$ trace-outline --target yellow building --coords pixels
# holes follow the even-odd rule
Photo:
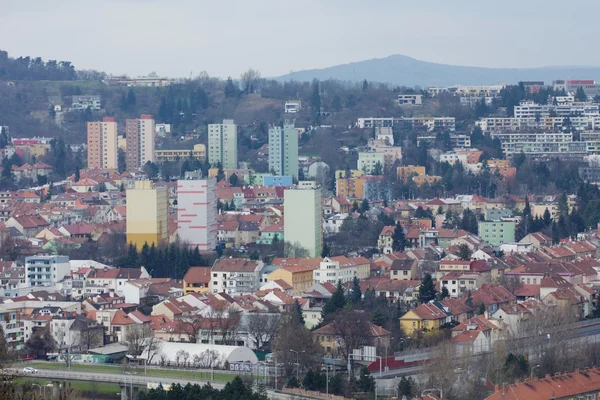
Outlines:
[[[434,184],[441,181],[441,176],[435,176],[424,175],[420,176],[413,176],[412,179],[415,184],[419,187],[425,184]]]
[[[440,326],[451,320],[451,313],[447,313],[430,303],[425,303],[409,311],[400,318],[400,326],[405,335],[412,336],[416,331],[420,331],[425,329],[429,331],[439,329]]]
[[[124,151],[126,151],[127,145],[127,143],[126,139],[123,135],[119,135],[117,139],[117,145],[118,149],[120,149]]]
[[[547,208],[550,214],[550,215],[553,220],[558,220],[560,216],[560,211],[557,203],[530,203],[531,216],[535,218],[538,217],[542,218]]]
[[[397,167],[397,175],[399,180],[403,180],[406,183],[409,179],[415,175],[420,176],[425,175],[425,166],[419,166],[409,165],[407,166],[401,166]]]
[[[186,273],[183,279],[183,285],[184,295],[192,293],[198,293],[203,294],[208,292],[210,284],[211,276],[211,267],[190,267]]]
[[[364,190],[365,176],[361,176],[356,178],[338,178],[336,182],[336,195],[339,197],[343,197],[347,199],[358,199],[362,200],[364,197]]]
[[[313,270],[317,268],[311,265],[301,266],[303,265],[288,265],[271,272],[267,277],[267,281],[273,281],[279,279],[281,279],[292,286],[292,294],[304,293],[309,288],[313,285]]]
[[[145,243],[158,245],[168,242],[168,196],[166,187],[154,187],[152,181],[136,181],[134,189],[128,189],[126,195],[126,206],[127,218],[126,222],[127,238],[127,243],[133,243],[139,251]]]
[[[196,159],[203,162],[206,158],[206,146],[203,144],[195,144],[192,150],[188,149],[172,150],[155,150],[154,154],[155,162],[160,163],[167,161],[171,161],[184,160],[190,158]]]
[[[40,157],[44,157],[50,149],[50,144],[46,144],[38,143],[39,144],[16,145],[14,147],[15,149],[19,149],[21,150],[30,157],[35,157],[39,160]]]

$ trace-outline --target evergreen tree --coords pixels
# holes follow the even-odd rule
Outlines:
[[[228,77],[227,79],[225,88],[224,93],[226,98],[231,98],[238,97],[239,90],[238,89],[234,84],[234,83],[231,77]]]
[[[377,309],[373,312],[371,319],[371,322],[376,325],[383,327],[387,322],[388,320],[384,313],[381,310]]]
[[[348,297],[351,302],[355,304],[359,302],[361,299],[362,295],[360,285],[358,278],[355,275],[353,279],[353,284]]]
[[[568,204],[568,200],[566,195],[567,194],[563,192],[559,199],[558,204],[558,209],[561,215],[565,216],[568,215],[569,211]]]
[[[552,222],[551,235],[552,233],[552,244],[556,244],[560,243],[560,237],[557,225],[556,221]]]
[[[396,252],[399,251],[399,252],[403,252],[406,246],[406,241],[404,232],[399,222],[395,226],[392,244],[392,250]]]
[[[300,325],[304,325],[305,323],[301,306],[297,298],[294,303],[294,308],[293,317]]]
[[[80,180],[80,169],[78,165],[75,170],[75,174],[74,178],[75,182],[79,182]]]
[[[311,100],[310,100],[312,116],[313,116],[313,123],[316,125],[320,125],[321,121],[321,114],[320,116],[321,108],[321,101],[319,83],[318,79],[314,79],[311,84],[312,88]]]
[[[362,214],[363,214],[370,209],[368,200],[367,199],[363,199],[360,206],[359,212]]]
[[[421,284],[419,288],[419,303],[426,303],[436,298],[436,293],[435,284],[430,273],[426,273],[423,278]]]
[[[575,96],[575,100],[578,101],[587,101],[587,96],[582,86],[579,86],[576,91]]]
[[[325,304],[322,309],[322,317],[325,321],[325,317],[338,311],[344,308],[346,304],[346,299],[341,281],[338,281],[337,287],[331,298],[327,300]]]
[[[449,292],[446,286],[443,286],[440,292],[438,297],[440,301],[444,300],[445,298],[449,297]]]
[[[371,375],[367,367],[363,366],[360,371],[359,379],[357,383],[359,388],[361,392],[371,393],[375,391],[375,379]]]
[[[398,385],[397,392],[398,390],[398,397],[402,398],[402,396],[406,396],[406,398],[412,398],[413,395],[415,390],[416,384],[413,378],[411,377],[405,378],[407,377],[402,377]]]
[[[551,215],[547,207],[544,212],[543,217],[544,226],[547,227],[552,223],[552,220]]]
[[[321,257],[329,257],[330,255],[330,249],[327,243],[324,243],[323,246],[321,253]]]

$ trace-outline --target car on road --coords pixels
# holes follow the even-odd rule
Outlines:
[[[38,371],[37,369],[30,367],[26,367],[24,368],[23,369],[23,373],[37,373]]]

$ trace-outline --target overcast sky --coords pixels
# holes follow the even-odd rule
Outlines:
[[[502,1],[448,0],[409,1],[399,0],[210,0],[55,0],[0,0],[0,47],[13,56],[40,56],[46,59],[69,60],[79,69],[96,69],[116,74],[145,75],[152,71],[172,77],[180,77],[206,70],[210,75],[239,77],[240,73],[250,67],[257,69],[265,76],[275,76],[298,70],[317,68],[397,54],[403,54],[422,60],[449,64],[496,67],[524,67],[558,65],[600,65],[600,52],[594,50],[599,32],[600,0],[506,0]]]

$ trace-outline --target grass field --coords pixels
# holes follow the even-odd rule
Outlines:
[[[147,371],[147,376],[154,376],[164,378],[172,378],[208,381],[211,377],[211,373],[207,372],[163,369],[153,369],[149,368]],[[123,372],[123,369],[119,366],[95,365],[89,365],[73,364],[70,369],[75,371],[118,374]],[[38,369],[52,369],[63,370],[67,369],[64,363],[29,363],[26,365]],[[215,371],[214,376],[214,382],[223,383],[229,382],[236,376],[232,374],[226,374]],[[144,367],[129,369],[130,372],[140,375],[144,375]]]

